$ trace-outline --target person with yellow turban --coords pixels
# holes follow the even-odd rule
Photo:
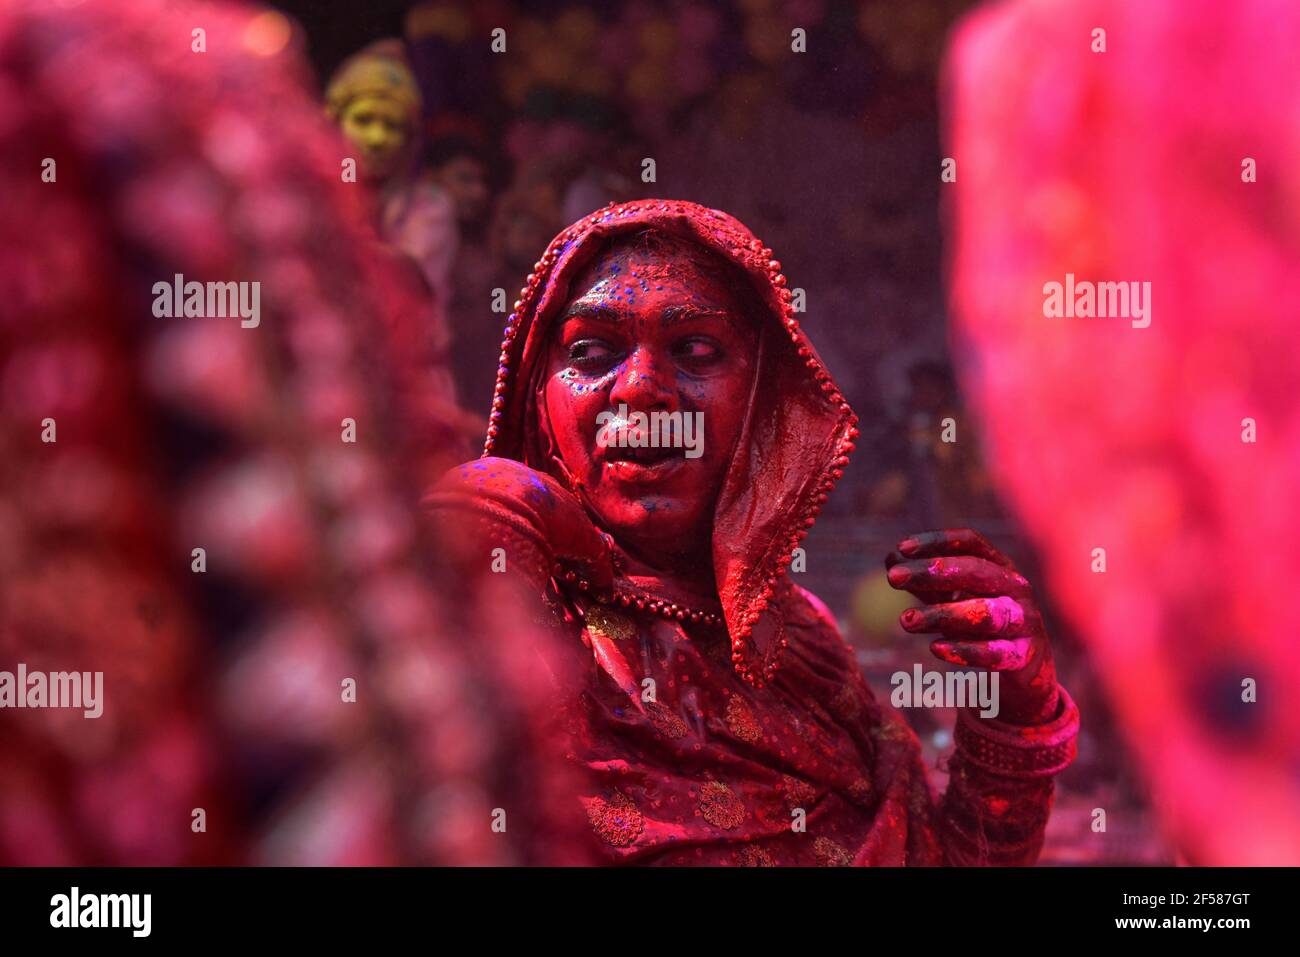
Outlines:
[[[418,142],[418,128],[423,99],[400,42],[389,39],[370,44],[344,62],[330,80],[325,95],[327,112],[359,150],[359,171],[365,179],[379,183],[409,170]]]
[[[444,392],[449,398],[455,393],[446,364],[451,335],[446,310],[452,294],[451,272],[460,241],[454,204],[443,190],[417,174],[423,99],[400,39],[374,41],[347,59],[333,74],[325,90],[326,112],[342,131],[355,154],[358,176],[375,191],[375,224],[380,238],[413,259],[429,287],[432,301],[428,316],[429,344],[435,354]]]

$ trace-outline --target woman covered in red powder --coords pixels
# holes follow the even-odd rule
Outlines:
[[[599,848],[609,861],[669,864],[1031,864],[1040,852],[1055,776],[1072,760],[1079,714],[1056,679],[1050,647],[1028,583],[983,537],[966,529],[926,533],[907,538],[887,560],[890,582],[924,602],[901,617],[908,632],[938,634],[930,650],[948,663],[1000,671],[1000,714],[988,720],[969,707],[959,714],[949,788],[936,800],[927,779],[916,736],[894,711],[874,700],[825,606],[784,572],[855,448],[856,418],[796,321],[780,263],[744,226],[726,214],[685,202],[647,200],[602,209],[559,234],[538,262],[507,325],[484,457],[451,473],[427,499],[435,521],[458,529],[460,560],[480,570],[489,562],[531,600],[568,658],[545,674],[569,756],[589,773],[580,799]]]

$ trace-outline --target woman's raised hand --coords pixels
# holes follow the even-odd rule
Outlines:
[[[1015,724],[1033,724],[1050,718],[1056,703],[1056,676],[1050,645],[1030,583],[1016,570],[1012,562],[979,533],[969,529],[948,529],[918,533],[902,540],[887,557],[888,580],[894,588],[907,591],[926,604],[906,611],[899,618],[906,632],[941,635],[929,647],[938,658],[953,664],[1001,672],[1000,719]]]

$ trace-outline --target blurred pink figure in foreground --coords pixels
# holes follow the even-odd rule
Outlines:
[[[1064,1],[1000,4],[972,16],[958,32],[948,61],[948,155],[954,158],[952,287],[956,352],[965,358],[964,383],[987,426],[991,464],[1003,491],[1043,553],[1051,587],[1089,646],[1171,836],[1191,864],[1300,864],[1300,712],[1295,708],[1300,651],[1288,605],[1300,581],[1300,362],[1295,337],[1300,285],[1300,59],[1300,8],[1287,0]],[[1084,283],[1137,283],[1126,312],[1118,287],[1088,307]],[[1056,282],[1074,306],[1062,315],[1047,301]]]
[[[340,179],[341,142],[322,117],[285,17],[259,9],[158,0],[109,0],[73,7],[39,0],[0,10],[0,547],[0,671],[102,672],[101,715],[47,707],[0,710],[0,865],[281,864],[493,864],[573,861],[564,832],[550,827],[551,766],[539,744],[550,708],[532,631],[473,575],[449,579],[413,505],[448,436],[420,349],[420,295],[367,227],[364,187]],[[192,315],[158,308],[176,276],[201,283],[257,284],[259,312]],[[498,625],[504,642],[481,648],[464,635]],[[498,808],[510,814],[508,834],[494,829]]]

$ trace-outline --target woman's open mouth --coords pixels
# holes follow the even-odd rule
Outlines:
[[[669,447],[610,447],[603,450],[602,458],[605,469],[616,479],[631,482],[645,482],[658,481],[675,472],[685,464],[684,449]]]

